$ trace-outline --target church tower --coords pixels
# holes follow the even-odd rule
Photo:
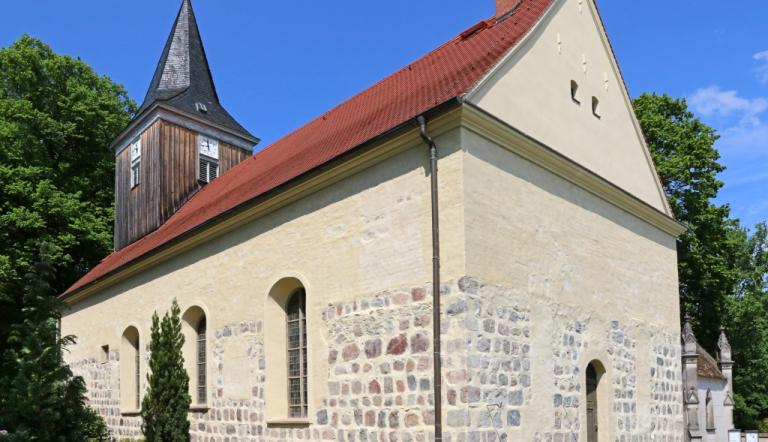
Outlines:
[[[160,59],[143,103],[129,127],[117,137],[112,146],[116,153],[116,208],[114,242],[115,250],[119,250],[158,228],[193,195],[202,187],[250,156],[253,148],[260,141],[239,124],[221,105],[213,81],[190,0],[184,0]]]

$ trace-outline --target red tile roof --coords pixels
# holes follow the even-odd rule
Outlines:
[[[417,61],[388,77],[244,161],[204,188],[193,197],[160,228],[128,246],[111,254],[65,292],[65,298],[77,291],[178,238],[193,229],[298,177],[442,104],[467,94],[540,19],[554,0],[522,0],[514,14],[497,24],[495,19],[478,23]]]

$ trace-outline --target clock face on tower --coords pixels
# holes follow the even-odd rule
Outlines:
[[[204,136],[200,136],[199,141],[199,152],[200,154],[214,159],[218,159],[218,141]]]

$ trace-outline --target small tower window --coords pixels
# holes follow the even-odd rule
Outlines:
[[[141,140],[137,139],[131,146],[131,180],[130,178],[131,189],[139,185],[141,181],[141,165],[142,147]]]
[[[570,88],[571,96],[572,99],[575,103],[580,104],[580,101],[578,97],[578,92],[579,86],[577,82],[573,80],[572,80],[570,84]]]
[[[592,98],[592,112],[595,117],[599,118],[601,117],[600,110],[600,102],[598,98],[594,96]]]
[[[204,183],[208,183],[218,177],[219,171],[219,144],[217,140],[200,135],[199,140],[199,180]]]

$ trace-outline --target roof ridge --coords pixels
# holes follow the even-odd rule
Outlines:
[[[399,74],[408,70],[412,70],[413,65],[425,59],[449,45],[456,42],[464,39],[462,35],[473,28],[492,19],[486,19],[478,22],[471,26],[461,33],[450,39],[417,59],[410,62],[405,66],[395,71],[365,88],[361,91],[341,101],[330,109],[310,119],[302,125],[294,129],[277,139],[267,146],[255,153],[250,159],[254,159],[262,153],[275,147],[281,141],[319,120],[324,118],[345,105],[350,101],[356,98],[364,95]],[[475,33],[481,32],[494,26],[495,24],[482,29]]]

